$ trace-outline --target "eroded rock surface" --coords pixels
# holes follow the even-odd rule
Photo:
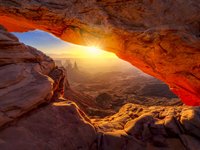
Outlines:
[[[181,150],[186,149],[193,150],[197,149],[200,145],[199,135],[200,127],[200,107],[176,106],[164,106],[166,107],[159,106],[155,106],[147,107],[147,106],[132,104],[130,103],[125,105],[121,108],[119,112],[112,116],[107,117],[103,119],[93,119],[92,122],[95,127],[96,127],[98,132],[102,133],[101,138],[101,149],[106,150],[113,149],[120,150],[125,149],[130,150],[141,149],[158,149]]]
[[[89,0],[85,1],[77,0],[16,0],[0,0],[0,23],[4,25],[9,31],[20,31],[22,32],[30,30],[39,29],[50,32],[64,40],[78,44],[89,45],[98,45],[103,49],[114,52],[121,58],[131,63],[145,72],[162,80],[168,84],[172,90],[182,99],[185,104],[192,105],[200,105],[200,37],[200,27],[199,23],[200,17],[200,5],[199,0],[172,0],[166,1],[144,0],[129,0],[125,1],[121,0]]]
[[[200,128],[200,107],[194,107],[181,106],[175,107],[163,107],[159,106],[155,107],[150,107],[133,104],[127,104],[123,106],[117,114],[101,119],[94,119],[90,120],[79,108],[75,103],[61,99],[55,100],[57,101],[33,111],[23,118],[0,131],[0,146],[2,150],[6,150],[14,148],[17,150],[33,149],[50,150],[61,149],[76,150],[80,149],[87,150],[142,150],[147,149],[158,150],[162,149],[169,150],[195,150],[199,148],[200,144],[199,136]]]
[[[62,102],[57,102],[49,104],[48,106],[42,107],[36,110],[29,115],[29,117],[25,117],[11,127],[7,128],[0,132],[0,146],[1,150],[7,150],[11,149],[20,150],[24,150],[28,149],[33,150],[38,149],[43,150],[47,150],[65,149],[72,150],[85,149],[83,150],[91,149],[93,143],[95,143],[96,137],[96,133],[94,128],[88,121],[86,116],[84,116],[75,104],[71,102],[67,101],[60,101]]]
[[[33,48],[20,43],[16,37],[9,33],[2,27],[0,27],[0,81],[1,79],[0,86],[0,126],[1,126],[17,118],[27,112],[35,108],[42,103],[50,101],[52,97],[54,92],[57,88],[54,80],[58,79],[62,76],[60,75],[54,79],[48,77],[48,74],[52,74],[57,70],[54,63],[52,59],[45,55],[41,52]]]

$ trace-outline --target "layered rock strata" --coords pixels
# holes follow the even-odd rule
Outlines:
[[[29,111],[39,106],[40,104],[49,102],[51,99],[54,93],[58,88],[59,82],[63,75],[61,73],[56,76],[52,75],[58,70],[55,66],[53,60],[41,52],[32,47],[20,43],[16,37],[9,33],[2,27],[0,27],[0,81],[1,79],[0,86],[0,126],[1,126],[15,119]],[[51,77],[48,75],[51,74]]]

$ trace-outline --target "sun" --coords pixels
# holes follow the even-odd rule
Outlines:
[[[103,54],[103,52],[99,47],[93,46],[89,46],[91,47],[87,47],[86,50],[87,52],[86,53],[93,56],[99,56]]]
[[[63,56],[69,57],[69,56],[73,58],[79,58],[96,59],[100,60],[98,59],[116,58],[118,57],[115,54],[101,49],[101,47],[92,45],[90,46],[82,46],[68,43],[68,45],[60,48],[60,51],[64,51],[66,52],[61,54],[63,55],[60,57],[65,57]]]
[[[81,51],[80,55],[90,58],[98,58],[102,59],[105,58],[115,58],[116,56],[115,54],[102,50],[100,47],[96,46],[85,46],[87,47],[82,47],[82,51]]]

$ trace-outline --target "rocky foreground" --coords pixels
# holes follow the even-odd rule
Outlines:
[[[74,102],[62,98],[67,84],[63,71],[55,66],[53,61],[47,56],[33,48],[20,43],[16,37],[9,33],[2,27],[0,27],[0,109],[1,116],[0,119],[0,150],[9,150],[13,149],[18,150],[36,149],[45,150],[67,149],[68,150],[126,150],[163,149],[171,149],[181,150],[185,149],[196,150],[200,147],[200,107],[178,106],[152,106],[152,107],[134,104],[126,104],[114,115],[101,119],[90,119]],[[70,92],[70,87],[68,87],[68,96],[74,97]]]
[[[149,149],[182,150],[186,149],[193,150],[199,149],[200,143],[199,137],[200,133],[200,110],[198,107],[194,108],[188,107],[144,107],[140,105],[130,104],[123,106],[117,114],[98,120],[91,120],[77,107],[75,103],[61,99],[51,103],[49,105],[43,106],[31,112],[17,121],[4,128],[0,132],[0,146],[2,150],[8,150],[12,149],[21,150],[31,149],[52,150],[58,149],[77,150],[112,150],[110,149],[119,150],[140,150]]]

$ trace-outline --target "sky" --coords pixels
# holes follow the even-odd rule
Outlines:
[[[65,42],[54,36],[46,32],[45,32],[38,30],[34,30],[36,31],[32,31],[23,33],[14,33],[19,39],[22,42],[26,44],[36,48],[53,57],[59,57],[57,58],[64,57],[69,57],[88,58],[117,58],[115,55],[115,54],[109,52],[103,51],[98,48],[94,47],[90,47],[80,46]]]
[[[134,67],[127,62],[126,62],[118,58],[115,54],[108,52],[102,50],[96,47],[88,47],[75,45],[61,40],[58,38],[46,32],[40,31],[41,30],[37,30],[28,32],[20,33],[12,33],[17,36],[20,41],[21,42],[27,45],[29,45],[43,52],[54,59],[57,60],[64,62],[64,60],[69,59],[78,62],[79,65],[82,65],[82,68],[92,70],[95,72],[95,70],[110,70],[110,68],[115,69],[122,70],[131,69]]]

